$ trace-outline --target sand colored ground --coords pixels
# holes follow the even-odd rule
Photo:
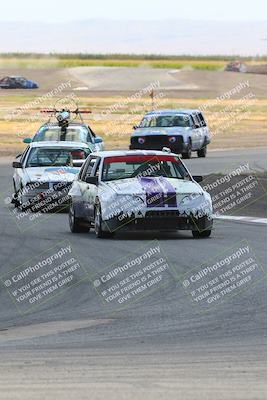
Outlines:
[[[140,82],[137,74],[132,75],[134,82],[129,78],[130,69],[120,69],[121,76],[128,84],[123,85],[124,91],[120,90],[118,70],[111,70],[110,81],[116,76],[118,90],[107,90],[109,84],[105,71],[104,81],[106,86],[101,81],[96,89],[96,80],[102,77],[94,72],[86,76],[87,67],[79,76],[79,69],[74,75],[69,69],[25,70],[12,70],[12,74],[22,74],[37,80],[40,84],[40,89],[28,91],[16,90],[0,90],[0,156],[14,154],[21,151],[25,146],[22,142],[23,137],[31,137],[46,119],[39,112],[40,108],[52,107],[58,98],[73,96],[80,106],[92,110],[92,114],[86,119],[95,131],[104,138],[107,148],[128,148],[133,125],[138,124],[145,112],[152,109],[152,104],[148,93],[142,93],[141,97],[136,96],[137,88],[148,87],[150,83],[148,72],[144,76],[140,68]],[[172,71],[170,76],[165,77],[161,70],[157,76],[154,69],[153,82],[158,78],[163,82],[169,82],[172,78],[176,85],[176,91],[160,87],[155,90],[156,99],[153,108],[204,108],[204,112],[212,133],[213,138],[211,148],[222,149],[222,148],[255,147],[267,146],[267,76],[216,71]],[[47,93],[52,93],[61,83],[71,81],[71,87],[66,87],[57,95],[46,97]],[[225,94],[244,82],[248,82],[245,87],[228,99]],[[96,79],[93,83],[95,90],[86,89],[89,78]],[[7,74],[8,70],[1,70],[1,75]],[[21,107],[25,107],[23,111],[19,111]]]

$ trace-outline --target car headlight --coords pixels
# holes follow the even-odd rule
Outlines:
[[[204,196],[203,195],[202,193],[190,193],[192,194],[185,195],[182,199],[180,203],[180,205],[186,205],[194,201],[200,197],[200,196]]]

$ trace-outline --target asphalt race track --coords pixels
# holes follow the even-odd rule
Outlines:
[[[134,68],[116,67],[118,68],[110,67],[77,67],[69,69],[70,74],[76,79],[82,81],[86,86],[83,90],[86,88],[95,91],[116,91],[118,88],[118,82],[120,82],[120,90],[126,90],[137,91],[148,86],[152,83],[158,83],[160,89],[165,90],[192,90],[197,89],[197,85],[188,84],[182,82],[176,78],[177,70],[172,70],[168,69],[166,70],[159,68]]]
[[[162,90],[171,98],[209,98],[213,99],[236,86],[243,80],[249,80],[249,86],[257,98],[266,98],[267,82],[267,76],[262,74],[248,74],[241,76],[233,72],[220,71],[186,70],[188,69],[179,70],[144,67],[133,68],[127,67],[97,67],[55,68],[44,69],[34,68],[27,68],[27,76],[40,83],[40,88],[35,90],[33,94],[39,96],[57,87],[59,83],[71,81],[71,87],[64,88],[64,94],[72,93],[76,90],[79,97],[95,95],[94,96],[126,94],[134,93],[139,90],[147,87],[153,83],[159,84],[158,90]],[[25,75],[25,68],[13,68],[12,70],[14,75]],[[0,68],[0,75],[3,76],[10,74],[10,68]],[[17,89],[16,94],[23,95],[24,91]],[[0,91],[0,97],[6,96],[6,91]]]
[[[193,153],[192,160],[183,160],[189,169],[192,174],[205,175],[212,173],[223,173],[227,170],[236,167],[240,165],[248,164],[250,171],[257,173],[263,173],[267,172],[267,161],[266,154],[267,148],[256,148],[252,149],[214,150],[208,150],[208,154],[205,160],[197,158],[196,153]]]
[[[1,363],[0,368],[0,399],[6,400],[27,399],[101,399],[105,397],[109,399],[183,399],[228,400],[266,399],[267,311],[266,250],[267,234],[266,225],[253,223],[238,223],[230,221],[216,221],[211,239],[194,240],[190,232],[168,233],[137,233],[117,234],[114,239],[106,240],[96,239],[94,233],[70,234],[67,213],[50,214],[27,229],[21,229],[11,215],[13,207],[5,204],[3,197],[0,204],[1,231],[0,342]],[[42,259],[41,254],[66,239],[76,253],[85,273],[85,279],[60,295],[40,305],[30,312],[23,315],[13,302],[4,284],[4,276],[34,257]],[[159,245],[172,269],[172,277],[169,284],[119,310],[111,310],[101,301],[89,276],[95,276],[113,263],[118,264],[120,259],[132,260],[144,252],[143,247],[154,244]],[[244,243],[249,246],[262,269],[260,278],[248,285],[235,296],[226,295],[223,302],[207,309],[195,305],[183,286],[181,278],[204,263],[210,265],[210,260],[220,260],[222,252],[235,251]],[[193,174],[204,174],[222,171],[227,163],[239,164],[256,160],[252,167],[260,171],[267,170],[264,150],[226,152],[211,152],[206,160],[191,159],[188,163]],[[0,168],[0,183],[3,193],[10,187],[12,171],[11,166],[3,164]]]

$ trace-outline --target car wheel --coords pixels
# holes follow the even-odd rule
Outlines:
[[[16,195],[14,195],[12,200],[12,204],[13,203],[15,208],[20,208],[21,206],[22,205],[20,199],[19,201]]]
[[[103,223],[101,209],[100,205],[97,205],[95,208],[95,225],[94,223],[96,237],[99,238],[110,238],[114,236],[114,232],[111,232],[103,231],[102,226],[103,228]]]
[[[21,192],[22,194],[22,188],[19,190],[14,192],[16,193],[13,194],[12,203],[13,203],[15,208],[19,208],[21,212],[22,211],[26,211],[23,208],[22,196]]]
[[[14,180],[13,179],[14,193],[12,196],[12,198],[11,203],[15,205],[14,206],[15,208],[19,208],[21,205],[20,194],[19,196],[20,192],[19,190],[17,191]]]
[[[182,153],[182,158],[185,159],[190,159],[192,155],[192,146],[190,141],[188,145],[187,151]]]
[[[211,233],[211,230],[206,230],[202,231],[192,231],[192,234],[194,238],[206,238],[210,237]]]
[[[206,157],[207,151],[207,147],[205,144],[201,149],[197,151],[198,158],[199,157],[203,158]]]
[[[72,233],[76,233],[87,232],[90,230],[88,223],[81,218],[77,218],[75,215],[75,210],[73,204],[71,204],[69,208],[69,226]]]
[[[20,199],[19,198],[18,194],[20,193],[16,192],[12,195],[12,198],[11,203],[15,205],[14,206],[15,208],[19,208],[22,204]]]

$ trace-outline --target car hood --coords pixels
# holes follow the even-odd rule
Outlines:
[[[100,184],[98,194],[100,199],[102,210],[102,216],[105,221],[120,213],[131,215],[132,211],[144,215],[147,209],[178,209],[181,214],[185,214],[188,210],[197,214],[204,206],[211,214],[211,202],[210,195],[203,190],[200,185],[193,181],[176,179],[161,177],[141,177],[115,181]]]
[[[31,80],[27,80],[27,84],[33,87],[38,88],[38,84],[35,82]]]
[[[196,182],[192,181],[161,177],[149,177],[145,178],[144,177],[140,178],[134,178],[124,179],[108,182],[102,182],[99,188],[101,192],[106,191],[110,193],[112,192],[118,195],[141,195],[148,191],[154,192],[155,191],[162,191],[163,193],[172,192],[176,194],[181,194],[196,193],[203,194],[203,189]]]
[[[79,172],[81,168],[73,167],[32,167],[25,169],[25,177],[27,182],[60,182],[64,181],[69,182],[73,182],[73,181]]]
[[[182,134],[191,130],[191,127],[174,127],[164,128],[153,127],[149,128],[139,128],[135,130],[132,134],[133,138],[135,136],[139,136],[158,135],[167,135]]]

